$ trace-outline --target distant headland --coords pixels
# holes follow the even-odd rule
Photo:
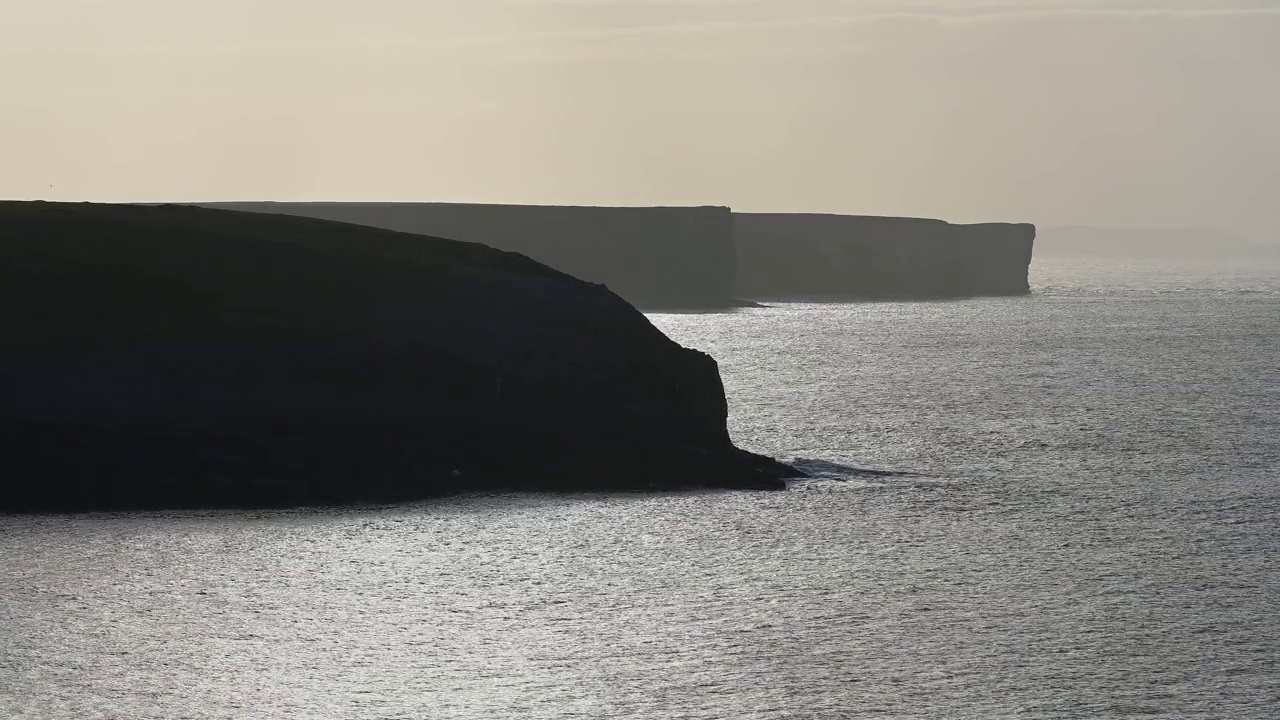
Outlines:
[[[755,299],[825,299],[848,300],[900,299],[940,299],[979,296],[1023,295],[1029,292],[1028,274],[1036,232],[1034,225],[996,223],[960,225],[929,219],[811,214],[734,214],[738,259],[738,294]]]
[[[641,309],[722,309],[742,304],[744,300],[833,299],[929,299],[1026,293],[1035,227],[1028,224],[955,225],[939,220],[832,215],[736,213],[725,207],[649,208],[572,207],[430,203],[329,203],[241,202],[200,204],[212,208],[306,216],[482,243],[500,249],[519,252],[574,276],[605,285]]]
[[[648,309],[721,309],[732,305],[736,272],[732,214],[725,207],[576,207],[427,203],[302,203],[246,202],[200,204],[210,208],[304,216],[484,244],[498,249],[520,253],[583,280],[604,284],[637,307]]]

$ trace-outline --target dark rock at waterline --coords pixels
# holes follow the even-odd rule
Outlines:
[[[1036,231],[1034,225],[997,223],[960,225],[929,219],[831,215],[734,213],[734,232],[737,248],[737,293],[743,297],[766,300],[825,299],[832,300],[885,299],[925,299],[982,296],[1021,295],[1029,292],[1028,273]]]
[[[726,403],[715,360],[672,342],[616,294],[518,255],[473,244],[311,219],[174,206],[148,207],[82,204],[0,203],[0,398],[0,511],[287,505],[402,501],[446,493],[497,490],[641,490],[685,487],[780,488],[795,469],[733,447],[726,430]]]

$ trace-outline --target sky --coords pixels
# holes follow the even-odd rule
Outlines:
[[[118,201],[272,200],[376,200],[648,205],[729,205],[745,211],[829,212],[940,217],[959,222],[1005,220],[1055,224],[1222,227],[1258,243],[1280,241],[1280,0],[1009,1],[813,0],[0,0],[0,198]]]

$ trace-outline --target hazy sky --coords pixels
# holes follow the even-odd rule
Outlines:
[[[1009,1],[810,0],[0,0],[0,197],[111,200],[277,199],[428,200],[601,204],[727,204],[744,210],[815,211],[936,216],[959,221],[1028,220],[1044,224],[1213,225],[1266,242],[1280,237],[1280,0]]]

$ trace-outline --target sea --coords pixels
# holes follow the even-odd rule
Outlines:
[[[466,496],[398,507],[0,517],[0,718],[129,720],[515,718],[742,719],[934,718],[1280,718],[1280,263],[1036,259],[1030,296],[934,302],[783,304],[719,314],[653,314],[649,319],[670,336],[719,359],[737,444],[797,463],[813,476],[782,492]]]

